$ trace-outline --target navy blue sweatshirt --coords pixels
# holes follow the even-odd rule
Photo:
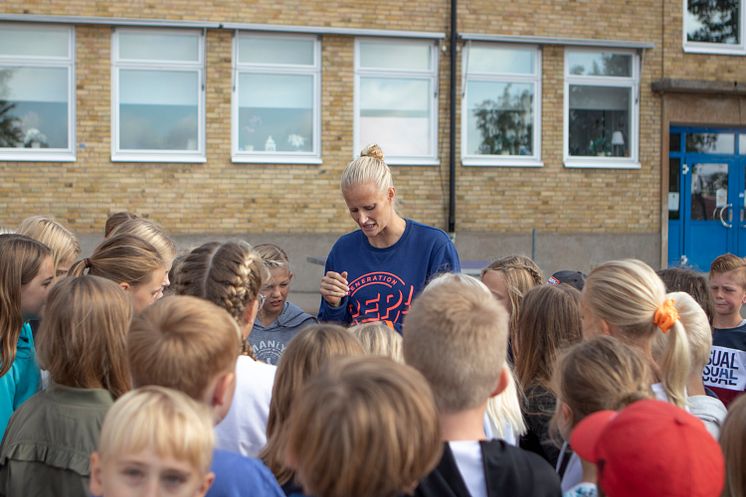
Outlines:
[[[405,232],[395,244],[386,248],[374,248],[360,229],[340,237],[332,248],[326,260],[325,271],[347,272],[350,291],[337,308],[333,308],[322,298],[318,316],[320,321],[337,322],[347,325],[381,320],[401,333],[401,325],[413,299],[435,275],[445,272],[460,272],[460,261],[454,245],[442,230],[406,218]]]

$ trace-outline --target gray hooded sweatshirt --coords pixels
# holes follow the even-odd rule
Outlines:
[[[303,327],[317,322],[316,318],[306,313],[298,306],[286,300],[283,310],[276,320],[266,327],[256,320],[249,338],[252,347],[257,360],[276,366],[288,343],[297,333]]]

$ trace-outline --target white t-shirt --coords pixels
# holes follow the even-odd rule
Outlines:
[[[449,445],[462,478],[466,485],[471,497],[487,497],[487,490],[482,459],[481,447],[478,441],[448,441]]]
[[[259,453],[266,443],[266,430],[269,408],[276,369],[277,367],[256,361],[247,356],[239,356],[236,366],[236,389],[232,404],[226,417],[215,427],[216,443],[216,448],[239,453],[248,457],[257,457]]]

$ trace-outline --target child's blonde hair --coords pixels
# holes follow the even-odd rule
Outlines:
[[[271,243],[266,243],[254,246],[254,249],[261,258],[265,266],[269,269],[286,268],[290,271],[290,265],[287,253],[280,247]]]
[[[743,497],[746,493],[746,472],[744,468],[746,464],[746,395],[743,395],[730,404],[727,415],[722,428],[719,441],[725,458],[726,472],[726,480],[722,497]]]
[[[283,485],[293,478],[294,472],[285,464],[286,423],[292,410],[292,404],[304,388],[308,379],[319,372],[323,366],[335,358],[354,356],[363,356],[365,352],[358,340],[347,330],[339,326],[330,324],[318,324],[303,328],[289,343],[278,363],[271,399],[267,425],[267,444],[260,454],[261,458],[274,474],[279,483]]]
[[[170,457],[178,461],[183,461],[204,475],[209,471],[214,447],[214,438],[211,414],[206,405],[196,402],[181,392],[158,386],[146,386],[129,392],[117,400],[107,413],[102,426],[97,452],[104,462],[109,458],[141,453],[150,448],[160,457]]]
[[[380,146],[376,144],[371,144],[361,150],[360,157],[355,159],[348,164],[342,174],[340,184],[341,190],[344,191],[354,185],[373,183],[377,187],[380,192],[386,192],[388,188],[393,187],[393,182],[391,172],[389,167],[384,160],[384,155]]]
[[[515,371],[517,379],[524,389],[539,386],[549,389],[554,365],[559,351],[581,340],[582,334],[579,303],[580,299],[580,292],[569,285],[545,285],[534,287],[526,293],[518,315],[516,332],[513,338],[513,347]]]
[[[135,214],[125,211],[121,211],[110,214],[107,218],[105,225],[104,238],[108,238],[111,234],[118,226],[127,221],[133,219],[137,219],[140,217]]]
[[[744,289],[746,289],[746,260],[731,253],[727,253],[717,257],[711,264],[710,271],[710,277],[714,274],[722,274],[728,272],[735,271],[740,285]]]
[[[544,284],[545,280],[544,274],[535,262],[528,257],[520,255],[511,255],[496,260],[481,271],[482,279],[488,271],[495,271],[501,273],[505,279],[507,290],[507,296],[510,303],[510,309],[508,309],[510,320],[510,337],[515,333],[520,307],[525,295],[531,288]]]
[[[79,256],[81,252],[80,243],[74,234],[61,224],[52,218],[38,215],[29,217],[23,220],[18,227],[17,233],[34,239],[44,244],[51,250],[54,269],[56,277],[64,274]],[[62,265],[68,266],[65,270],[59,270]]]
[[[93,276],[65,277],[50,291],[37,340],[37,348],[40,365],[47,370],[56,384],[77,388],[102,388],[108,390],[115,399],[130,390],[130,374],[127,362],[126,339],[132,315],[132,305],[130,299],[120,287],[112,281]]]
[[[154,246],[165,263],[167,268],[170,268],[177,254],[177,248],[175,243],[168,235],[162,226],[153,221],[136,217],[127,220],[118,225],[110,232],[109,236],[115,236],[119,234],[128,234],[137,236],[147,241]]]
[[[369,357],[361,359],[349,359],[331,365],[304,387],[288,422],[287,457],[297,469],[298,478],[307,494],[322,497],[394,497],[408,492],[435,467],[440,458],[442,449],[437,411],[432,394],[424,378],[416,370],[381,357]]]
[[[378,321],[361,324],[350,328],[350,330],[358,339],[367,353],[371,355],[388,357],[400,363],[404,362],[402,350],[402,339],[400,334],[382,322]]]
[[[161,299],[133,319],[128,338],[128,357],[134,386],[160,385],[181,391],[199,401],[205,393],[211,381],[219,374],[234,371],[240,348],[240,333],[236,322],[225,310],[203,299],[186,296],[170,296]]]
[[[489,398],[486,411],[493,435],[499,438],[505,438],[508,434],[508,427],[516,437],[526,433],[527,427],[522,413],[518,386],[512,369],[506,361],[506,366],[508,373],[508,384],[504,391],[498,395]],[[489,288],[477,278],[461,273],[443,273],[431,280],[426,287],[428,291],[441,284],[446,283],[458,284],[477,289],[492,298]]]
[[[414,302],[404,323],[403,338],[403,350],[406,363],[411,365],[421,372],[429,382],[441,412],[457,412],[476,407],[486,401],[494,390],[505,365],[508,325],[507,312],[489,293],[478,287],[451,279],[426,288]]]
[[[154,246],[142,238],[129,234],[119,234],[110,237],[97,246],[90,258],[83,259],[75,263],[71,268],[69,274],[73,276],[81,276],[87,274],[103,277],[118,283],[127,283],[134,286],[148,282],[151,275],[154,271],[165,269],[165,263]]]
[[[191,251],[180,265],[174,284],[176,294],[194,296],[210,301],[224,309],[239,323],[243,323],[245,312],[248,306],[256,300],[267,277],[267,271],[258,253],[253,250],[250,244],[244,241],[208,242]]]
[[[15,358],[17,344],[24,322],[21,305],[21,288],[33,280],[37,275],[45,258],[51,256],[51,252],[47,246],[26,236],[13,234],[0,235],[0,302],[0,377],[6,374],[10,369]]]
[[[660,368],[660,379],[669,401],[680,407],[686,406],[685,389],[690,369],[690,347],[684,328],[679,320],[675,320],[670,327],[664,331],[661,324],[656,324],[656,318],[672,317],[663,282],[647,264],[638,260],[629,259],[607,262],[592,270],[585,284],[582,298],[593,315],[608,323],[616,337],[628,343],[646,348],[648,344],[652,347],[658,333],[667,334],[665,347],[660,361],[654,364]]]
[[[710,353],[712,345],[712,330],[706,313],[695,299],[686,292],[674,292],[667,294],[667,298],[673,299],[682,325],[688,338],[690,353],[690,375],[701,376],[706,365],[710,358]],[[666,335],[658,334],[654,343],[654,354],[657,359],[663,358],[666,346]]]
[[[554,374],[554,389],[559,401],[563,402],[569,409],[571,418],[569,427],[573,427],[588,415],[601,410],[618,410],[633,402],[651,397],[650,387],[652,380],[649,368],[645,361],[640,358],[638,352],[615,338],[606,336],[593,338],[575,345],[563,353],[558,359]],[[554,427],[558,427],[559,406],[551,423]]]

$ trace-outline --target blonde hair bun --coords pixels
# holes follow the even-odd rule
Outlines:
[[[384,154],[381,148],[378,144],[371,144],[362,149],[360,153],[360,157],[369,157],[383,161],[384,161]]]

